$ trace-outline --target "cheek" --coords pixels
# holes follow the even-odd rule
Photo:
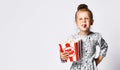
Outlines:
[[[89,20],[89,24],[92,25],[93,24],[93,20]]]
[[[81,25],[81,23],[76,22],[77,27],[80,27]]]
[[[76,22],[76,26],[79,27],[79,24],[77,23]]]
[[[75,22],[76,26],[80,25],[79,24],[79,23],[76,19]]]
[[[91,26],[89,25],[92,25],[91,21],[89,21],[88,20],[87,25]]]
[[[76,24],[79,25],[81,24],[81,21],[80,20],[76,20]]]

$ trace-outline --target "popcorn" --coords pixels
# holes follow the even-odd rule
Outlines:
[[[81,40],[79,41],[80,40],[76,41],[78,40],[71,40],[73,39],[70,40],[61,42],[59,45],[61,53],[62,52],[67,52],[69,55],[69,59],[65,61],[71,61],[69,62],[78,61],[81,57]]]

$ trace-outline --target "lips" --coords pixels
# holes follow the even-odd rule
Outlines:
[[[85,28],[88,26],[85,24],[81,25]]]

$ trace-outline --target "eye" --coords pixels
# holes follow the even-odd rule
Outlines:
[[[90,18],[84,18],[88,20]]]
[[[82,20],[82,18],[79,18],[79,20]]]
[[[89,20],[91,19],[87,17],[84,19]]]

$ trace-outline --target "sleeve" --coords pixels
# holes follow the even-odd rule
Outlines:
[[[106,56],[107,48],[108,50],[108,45],[104,39],[103,39],[101,35],[99,35],[98,42],[99,48],[100,46],[100,51],[99,55],[102,55],[100,56],[105,57]]]

